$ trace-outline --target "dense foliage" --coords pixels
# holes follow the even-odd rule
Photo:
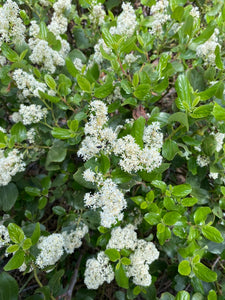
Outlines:
[[[208,300],[225,299],[225,225],[224,221],[225,201],[225,94],[224,89],[225,5],[223,0],[157,0],[147,0],[124,2],[117,0],[6,0],[0,4],[0,185],[0,252],[1,256],[0,300],[29,299],[113,299]]]

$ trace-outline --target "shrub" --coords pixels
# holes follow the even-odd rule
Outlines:
[[[0,279],[0,295],[3,300],[22,299],[176,299],[224,299],[225,291],[224,261],[225,257],[224,227],[225,193],[225,148],[224,50],[225,6],[223,1],[147,0],[125,2],[108,0],[95,1],[89,0],[22,0],[18,1],[6,0],[0,8],[0,89],[1,93],[0,128],[0,208],[2,212],[0,224],[0,250],[2,257]]]

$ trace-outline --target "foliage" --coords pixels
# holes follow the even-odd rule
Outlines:
[[[57,0],[10,0],[1,2],[0,13],[0,107],[0,210],[0,249],[1,253],[0,298],[4,300],[21,299],[114,299],[186,299],[225,299],[225,226],[224,222],[225,200],[225,124],[224,72],[225,8],[224,1],[146,0],[126,2],[107,0]]]

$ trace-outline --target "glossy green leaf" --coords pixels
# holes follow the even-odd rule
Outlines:
[[[181,261],[178,267],[178,272],[182,275],[184,276],[188,276],[189,275],[191,271],[191,267],[189,261],[185,260]]]
[[[120,254],[118,250],[114,249],[107,249],[106,248],[105,253],[109,258],[111,261],[115,262],[120,259]]]
[[[92,92],[91,91],[91,87],[90,83],[85,77],[78,74],[77,77],[77,81],[80,88],[84,91],[88,93]]]
[[[140,117],[136,120],[135,121],[132,128],[131,133],[131,134],[134,138],[136,143],[142,148],[143,146],[143,135],[146,121],[144,117],[140,116],[142,117]]]
[[[217,280],[217,273],[211,270],[201,263],[197,263],[193,266],[193,270],[196,276],[201,280],[207,282],[213,282]]]
[[[120,287],[127,289],[129,288],[129,280],[127,276],[126,277],[126,273],[122,264],[117,264],[115,271],[115,278],[118,285]]]
[[[163,157],[170,161],[171,160],[174,158],[177,153],[178,153],[179,149],[176,142],[172,140],[166,140],[163,144],[162,153]]]
[[[190,194],[192,190],[192,188],[190,184],[182,184],[180,185],[174,186],[172,190],[172,195],[174,195],[176,197],[184,197]]]
[[[224,240],[219,230],[212,226],[206,225],[201,228],[202,232],[202,233],[204,236],[206,238],[214,242],[218,243],[222,243]]]
[[[24,251],[22,250],[18,250],[12,257],[4,267],[5,272],[6,271],[10,271],[18,268],[23,264],[24,260]]]
[[[192,103],[192,99],[191,94],[192,91],[191,86],[187,77],[183,74],[179,75],[175,84],[176,90],[179,98],[183,104],[187,104],[188,107],[191,107]]]
[[[200,207],[195,211],[194,216],[194,220],[196,224],[199,224],[204,223],[208,215],[209,214],[211,213],[211,209],[208,207]]]
[[[4,186],[0,186],[0,196],[1,194],[0,201],[0,208],[4,211],[8,211],[12,208],[16,201],[18,196],[18,190],[15,184],[11,182],[8,185]]]
[[[169,212],[164,215],[163,220],[165,224],[170,226],[175,224],[180,218],[181,217],[180,213],[179,213],[175,211],[171,212]]]
[[[15,243],[21,243],[19,242],[23,241],[24,237],[24,233],[22,229],[16,224],[14,223],[10,223],[7,228],[8,228],[9,235],[11,240]]]

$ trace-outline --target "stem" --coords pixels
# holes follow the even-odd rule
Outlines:
[[[171,139],[171,137],[173,137],[179,130],[183,128],[183,125],[182,124],[174,130],[173,131],[165,140],[165,141]]]
[[[65,293],[61,295],[56,298],[58,300],[63,298],[65,300],[70,300],[72,299],[72,295],[74,287],[77,281],[78,273],[80,265],[83,255],[84,254],[80,254],[80,255],[76,264],[74,272],[72,277],[68,288],[66,292],[67,293]]]
[[[41,289],[43,286],[43,285],[39,279],[37,275],[37,272],[35,266],[33,270],[34,272],[34,276],[36,281],[40,287]],[[56,298],[54,296],[50,295],[50,297],[52,300],[56,300]]]

